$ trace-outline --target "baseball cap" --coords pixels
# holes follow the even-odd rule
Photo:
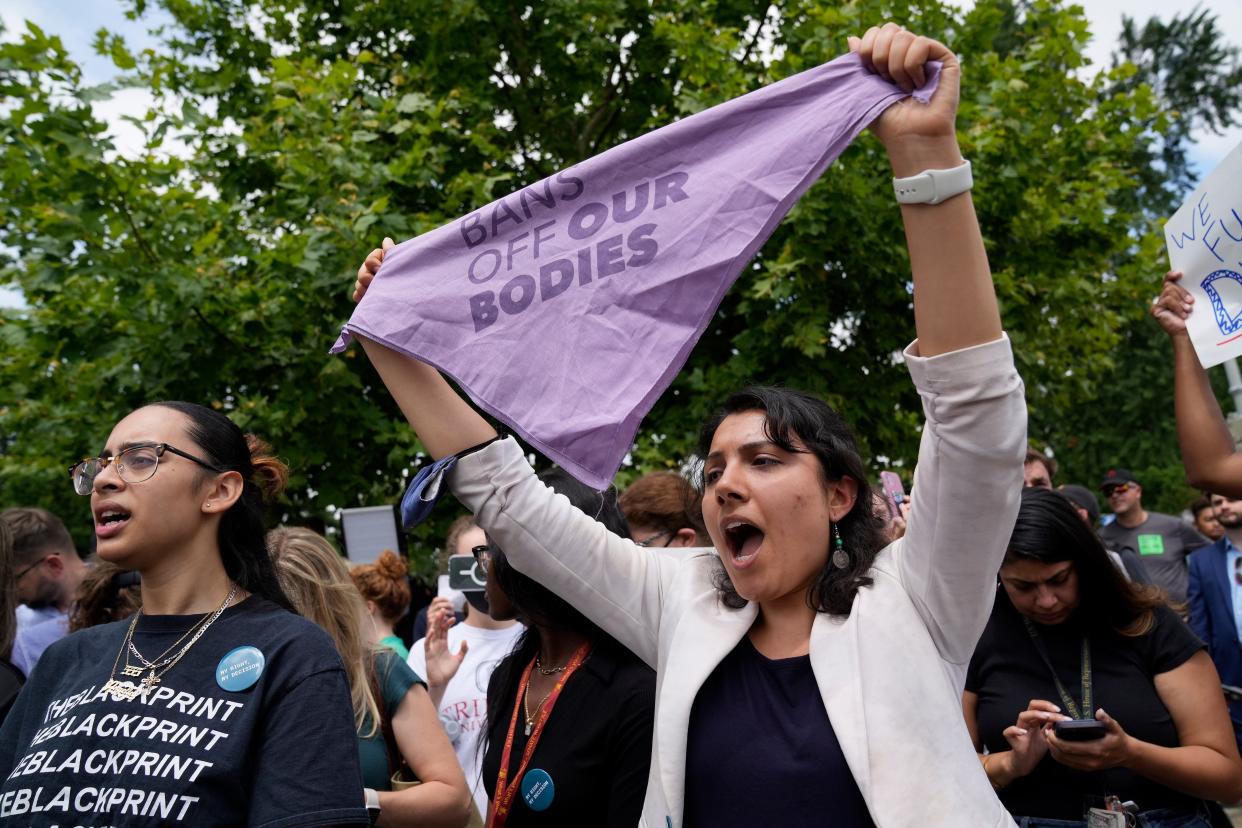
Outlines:
[[[1114,468],[1107,471],[1099,487],[1102,491],[1109,487],[1124,484],[1138,484],[1138,481],[1128,469]]]
[[[1099,518],[1100,512],[1099,502],[1095,494],[1084,486],[1073,484],[1068,484],[1060,487],[1058,491],[1076,506],[1087,511],[1089,520],[1093,526]]]

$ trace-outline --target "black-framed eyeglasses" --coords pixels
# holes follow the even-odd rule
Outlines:
[[[16,583],[26,574],[39,566],[54,554],[57,553],[50,553],[45,555],[18,571],[13,578],[13,583]]]
[[[477,562],[485,565],[490,562],[493,552],[493,547],[489,545],[480,545],[472,548],[471,551]]]
[[[671,537],[674,533],[670,530],[665,530],[640,540],[634,540],[637,546],[646,548],[652,546],[654,542],[662,538]]]
[[[166,443],[144,443],[130,446],[113,456],[86,458],[71,466],[69,470],[76,494],[85,496],[91,493],[95,478],[108,465],[114,463],[119,476],[127,483],[139,483],[150,479],[155,473],[161,456],[166,452],[171,452],[215,472],[226,470]]]

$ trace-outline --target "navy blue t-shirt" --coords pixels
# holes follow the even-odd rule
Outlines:
[[[811,825],[862,827],[875,825],[843,754],[822,701],[808,656],[771,660],[759,653],[747,636],[715,669],[696,696],[690,719],[687,750],[685,805],[686,828],[751,828],[758,825],[786,826]]]
[[[0,824],[7,826],[264,826],[367,825],[355,730],[347,679],[332,640],[318,626],[253,595],[225,611],[156,686],[133,699],[123,700],[104,690],[130,620],[82,630],[53,644],[41,658],[0,731]],[[204,616],[143,616],[136,629],[133,643],[146,658],[154,659]],[[253,686],[228,692],[218,684],[216,671],[222,657],[241,646],[260,650],[264,663]]]

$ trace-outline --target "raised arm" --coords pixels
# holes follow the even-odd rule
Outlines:
[[[448,478],[456,493],[516,568],[567,600],[654,668],[663,593],[680,562],[654,553],[610,533],[603,525],[582,513],[539,481],[514,440],[501,441],[464,457]],[[365,351],[429,454],[436,459],[459,453],[496,437],[496,431],[456,392],[435,368],[360,336]],[[371,252],[359,270],[353,298],[359,300],[372,281],[392,241],[386,238],[382,247]]]
[[[1207,371],[1200,364],[1186,327],[1186,320],[1193,308],[1195,298],[1179,283],[1183,273],[1173,271],[1166,274],[1162,292],[1150,311],[1170,338],[1174,352],[1175,409],[1178,437],[1188,482],[1193,486],[1231,497],[1242,497],[1242,455],[1235,452],[1233,439],[1211,386]]]
[[[495,437],[497,432],[449,384],[435,368],[358,335],[366,353],[402,412],[429,454],[435,459],[458,453]],[[372,251],[359,269],[353,295],[355,301],[360,299],[377,273],[385,253],[393,246],[393,240],[385,238],[382,247]]]
[[[969,190],[937,204],[901,205],[913,275],[917,340],[906,350],[906,361],[921,396],[926,416],[915,479],[916,499],[895,557],[904,584],[944,658],[964,666],[990,612],[996,575],[1015,518],[1021,485],[1026,416],[1023,389],[1003,333],[987,258]],[[938,90],[927,105],[908,99],[889,108],[872,127],[887,149],[895,177],[906,178],[930,169],[950,169],[963,163],[954,132],[961,71],[956,57],[944,45],[888,24],[851,41],[851,49],[905,89],[922,82],[924,62],[937,59],[943,66]]]
[[[936,205],[918,204],[901,206],[914,282],[914,302],[918,354],[927,357],[1000,339],[1002,330],[992,277],[969,190]],[[889,23],[850,40],[850,47],[882,75],[909,91],[924,82],[924,65],[930,60],[942,62],[939,86],[928,105],[908,97],[887,109],[871,127],[886,148],[895,177],[906,178],[930,169],[945,170],[963,164],[956,136],[955,121],[959,98],[960,66],[957,58],[946,46]]]

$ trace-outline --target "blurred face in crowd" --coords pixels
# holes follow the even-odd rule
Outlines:
[[[39,609],[59,605],[63,599],[63,587],[57,575],[63,571],[64,563],[60,553],[54,549],[44,548],[26,564],[15,567],[14,573],[17,577],[14,585],[17,601],[33,609]]]
[[[1200,533],[1213,540],[1219,540],[1224,534],[1224,528],[1218,520],[1218,513],[1225,499],[1222,495],[1211,495],[1211,505],[1196,512],[1194,516],[1194,526]]]
[[[1078,581],[1075,564],[1071,561],[1045,563],[1028,559],[1019,558],[1006,561],[1000,570],[1000,579],[1010,600],[1019,613],[1037,623],[1051,626],[1067,620],[1079,604]]]
[[[848,514],[857,493],[857,483],[849,478],[827,484],[818,458],[810,452],[787,452],[772,442],[765,433],[765,413],[757,410],[731,414],[716,428],[703,471],[704,490],[703,513],[708,533],[739,596],[764,603],[796,594],[800,597],[829,559],[832,522]]]
[[[215,523],[209,523],[204,509],[227,509],[227,503],[205,504],[212,488],[204,486],[200,466],[167,450],[159,459],[155,473],[143,482],[131,483],[121,479],[114,462],[103,468],[94,480],[91,501],[99,557],[127,569],[143,570],[181,549],[200,532],[209,531],[214,539]],[[166,443],[201,457],[203,452],[188,436],[186,418],[180,412],[160,406],[147,406],[130,414],[115,426],[106,443],[102,456],[114,456],[129,446],[140,443]]]
[[[1119,516],[1133,513],[1141,509],[1141,486],[1133,482],[1116,485],[1111,485],[1104,489],[1103,493],[1108,501],[1112,511]]]
[[[1232,499],[1217,495],[1212,495],[1212,501],[1216,518],[1222,530],[1242,528],[1242,499]]]
[[[484,590],[488,607],[488,614],[493,619],[499,621],[507,621],[517,618],[517,611],[509,597],[500,587],[494,575],[493,558],[495,553],[486,553],[479,560],[480,564],[486,566],[486,582]],[[463,546],[468,538],[473,537],[478,541],[472,546],[476,547],[489,544],[482,528],[474,528],[463,535],[459,547]],[[471,547],[466,547],[466,551],[461,554],[470,554]]]
[[[1024,487],[1036,487],[1052,489],[1052,481],[1045,464],[1037,460],[1026,463],[1024,467]]]

